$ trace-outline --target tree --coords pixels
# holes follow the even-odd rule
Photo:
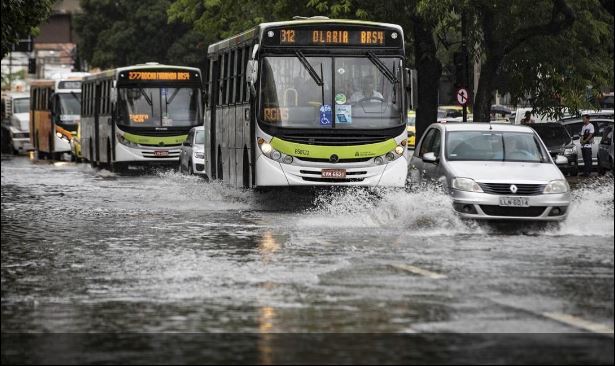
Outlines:
[[[170,24],[167,19],[167,12],[172,2],[168,0],[127,0],[123,1],[107,0],[82,0],[81,5],[83,13],[75,18],[75,29],[79,37],[80,56],[95,67],[108,68],[147,62],[176,63],[193,66],[202,66],[205,56],[204,46],[202,41],[204,37],[184,24],[175,22]]]
[[[478,46],[477,58],[481,63],[481,71],[474,107],[474,120],[488,121],[493,94],[496,89],[503,93],[510,92],[515,103],[527,98],[536,111],[554,116],[559,115],[567,108],[571,111],[592,107],[591,99],[586,99],[586,89],[589,84],[596,91],[613,84],[613,43],[613,19],[599,2],[591,0],[579,1],[570,4],[565,0],[542,1],[524,0],[493,2],[486,0],[470,0],[464,3],[464,11],[469,12],[477,25],[474,40]]]
[[[37,27],[49,16],[54,0],[38,0],[34,1],[16,0],[2,0],[1,8],[2,16],[2,31],[1,50],[3,58],[19,40],[36,34],[38,29]]]

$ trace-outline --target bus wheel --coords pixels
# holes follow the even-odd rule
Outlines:
[[[246,189],[250,188],[250,170],[248,153],[246,148],[244,148],[243,161],[243,188]]]

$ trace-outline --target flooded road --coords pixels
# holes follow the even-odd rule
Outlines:
[[[275,333],[336,333],[471,334],[493,340],[487,333],[515,335],[521,333],[579,335],[565,346],[576,351],[574,361],[613,362],[614,238],[613,177],[604,177],[574,186],[574,202],[566,222],[546,227],[516,224],[494,226],[461,221],[453,214],[449,197],[432,189],[422,192],[349,190],[314,193],[260,193],[238,190],[168,171],[144,176],[118,176],[90,168],[86,164],[34,162],[26,158],[3,156],[1,185],[2,333],[11,333],[227,333],[256,334],[254,341],[242,339],[257,356],[233,359],[233,353],[217,354],[222,361],[298,362],[285,354],[283,359],[272,344],[286,340]],[[508,342],[511,347],[543,354],[533,337],[521,335],[522,345]],[[401,360],[438,360],[433,355],[446,355],[446,346],[438,345],[429,356],[414,355]],[[350,350],[361,358],[359,336]],[[520,360],[502,358],[493,352],[491,362]],[[95,361],[117,362],[123,358],[110,356]],[[326,342],[310,352],[326,352]],[[259,344],[269,338],[265,355]],[[3,339],[3,360],[9,355]],[[181,345],[190,349],[191,341],[181,340]]]

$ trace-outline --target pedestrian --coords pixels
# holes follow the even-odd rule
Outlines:
[[[525,112],[525,116],[522,120],[521,118],[521,124],[528,125],[526,124],[531,124],[535,123],[535,120],[531,118],[531,111],[527,111]]]
[[[588,114],[584,114],[583,117],[583,127],[582,127],[580,140],[582,155],[584,163],[584,173],[581,175],[584,176],[589,177],[591,173],[592,167],[592,150],[594,139],[594,135],[595,131],[592,123],[590,123],[590,117]]]

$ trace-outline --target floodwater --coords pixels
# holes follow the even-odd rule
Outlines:
[[[159,172],[144,176],[120,176],[69,162],[50,163],[2,156],[1,184],[2,332],[6,333],[199,334],[339,334],[338,341],[347,333],[380,334],[564,334],[580,335],[566,346],[577,351],[566,361],[613,363],[614,247],[614,184],[611,176],[576,184],[569,218],[561,224],[536,226],[520,223],[495,226],[462,221],[452,211],[449,197],[434,189],[415,191],[390,191],[355,189],[318,192],[258,192],[239,190],[172,172]],[[259,335],[256,347],[248,347],[256,356],[233,358],[242,352],[219,351],[217,361],[298,362],[327,349],[327,341],[315,348],[302,349],[296,358],[278,352],[272,337],[263,352]],[[107,355],[91,358],[88,352],[79,361],[94,362],[140,361],[144,359]],[[400,360],[434,361],[448,347],[436,344],[434,351]],[[343,361],[366,362],[360,346],[350,347]],[[3,360],[39,360],[18,352],[13,355],[3,339]],[[518,349],[534,349],[533,356],[544,354],[529,335]],[[491,354],[479,361],[514,362],[524,359]],[[179,348],[180,360],[191,361]],[[190,341],[181,339],[181,346],[190,348]]]

